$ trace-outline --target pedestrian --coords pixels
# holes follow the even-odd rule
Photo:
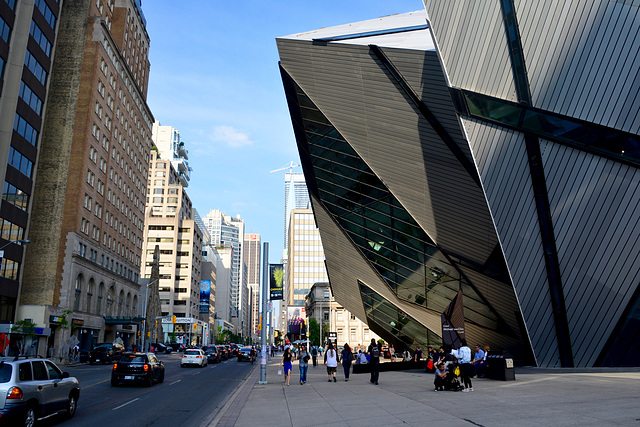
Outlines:
[[[333,343],[330,342],[327,347],[324,357],[324,363],[327,367],[327,371],[329,378],[330,383],[333,377],[333,382],[337,382],[336,375],[337,366],[338,360],[338,356],[336,351],[333,346]]]
[[[462,391],[465,392],[474,391],[472,386],[471,377],[473,374],[473,366],[471,363],[471,349],[468,347],[465,339],[461,339],[461,345],[458,350],[453,350],[451,354],[457,358],[460,366],[460,376],[464,387]]]
[[[357,361],[356,363],[359,364],[367,364],[368,362],[368,360],[365,354],[361,349],[358,354]]]
[[[372,338],[371,343],[368,348],[368,352],[370,356],[369,360],[370,368],[371,373],[370,382],[376,385],[378,385],[380,362],[381,348],[380,344],[376,342],[374,338]]]
[[[413,356],[414,362],[420,362],[422,357],[422,352],[419,346],[416,346],[416,350],[414,352]]]
[[[311,356],[307,350],[305,345],[301,345],[298,358],[299,359],[300,379],[300,384],[303,385],[307,382],[308,363]]]
[[[395,360],[395,350],[393,344],[391,344],[389,348],[390,358],[391,362],[394,362]]]
[[[344,348],[341,353],[342,364],[344,369],[345,377],[345,381],[349,381],[349,376],[351,365],[354,359],[354,356],[348,343],[345,343]]]
[[[290,384],[290,375],[292,368],[292,357],[290,347],[286,347],[284,351],[282,359],[279,366],[284,368],[284,382],[288,387]]]
[[[317,367],[318,349],[318,347],[314,345],[311,351],[312,359],[314,368]]]

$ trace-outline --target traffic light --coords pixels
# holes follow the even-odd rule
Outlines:
[[[172,324],[175,324],[176,322],[176,317],[174,314],[172,317]]]
[[[197,324],[193,324],[193,329],[196,330],[197,330]]]

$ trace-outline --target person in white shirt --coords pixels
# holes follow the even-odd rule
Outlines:
[[[460,366],[460,376],[463,383],[464,389],[461,391],[465,392],[474,391],[470,377],[473,375],[473,366],[471,363],[471,349],[468,347],[465,339],[461,339],[461,347],[457,350],[452,350],[452,355],[456,357]]]
[[[329,343],[326,351],[324,357],[324,363],[327,367],[327,372],[329,376],[329,381],[330,383],[333,377],[333,382],[337,382],[336,375],[337,366],[338,362],[338,356],[336,351],[333,346],[333,343]]]

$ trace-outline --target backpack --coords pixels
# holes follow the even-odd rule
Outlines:
[[[374,357],[379,358],[380,356],[380,352],[378,346],[374,345],[372,348],[371,355],[371,357]]]
[[[312,350],[312,354],[313,356],[317,356],[318,352],[317,348],[314,347]]]

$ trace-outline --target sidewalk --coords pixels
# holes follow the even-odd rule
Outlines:
[[[433,392],[433,374],[417,370],[407,371],[381,372],[378,386],[369,383],[369,374],[351,374],[349,382],[345,382],[342,367],[338,366],[338,383],[329,383],[324,365],[310,366],[307,385],[299,385],[299,369],[295,362],[290,387],[283,386],[283,376],[276,375],[280,358],[276,355],[267,366],[267,384],[259,384],[260,364],[256,364],[244,384],[240,386],[223,407],[204,425],[224,427],[257,425],[264,426],[370,426],[425,426],[429,425],[464,426],[538,426],[579,425],[583,426],[632,425],[640,426],[640,368],[575,369],[516,368],[516,381],[505,382],[486,379],[473,379],[474,392]]]

